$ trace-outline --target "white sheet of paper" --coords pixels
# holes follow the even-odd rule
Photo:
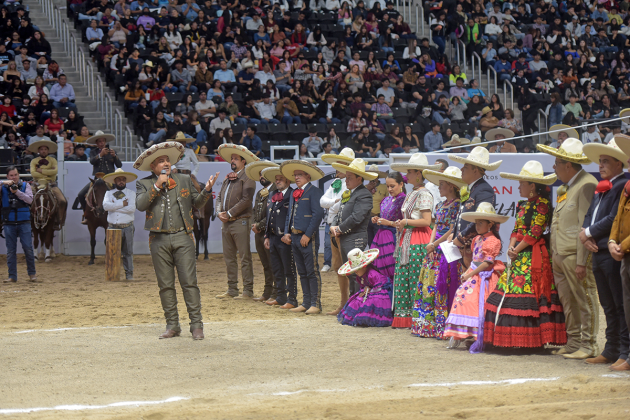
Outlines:
[[[462,257],[458,247],[451,242],[444,241],[439,245],[448,263],[461,259]]]

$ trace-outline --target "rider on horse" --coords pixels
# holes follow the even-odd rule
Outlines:
[[[55,230],[60,230],[65,223],[66,212],[67,208],[67,200],[56,184],[58,171],[57,160],[48,154],[57,152],[57,144],[49,140],[40,140],[34,142],[29,145],[28,150],[33,153],[39,153],[39,156],[33,159],[30,164],[30,172],[35,182],[33,184],[34,196],[37,196],[37,192],[48,187],[55,201],[58,209],[55,214],[54,227]]]

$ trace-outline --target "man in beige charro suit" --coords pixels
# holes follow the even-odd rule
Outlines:
[[[596,341],[599,309],[596,305],[597,300],[595,279],[591,267],[591,255],[581,242],[579,236],[584,219],[594,195],[598,180],[582,169],[581,164],[591,163],[583,153],[582,141],[574,138],[567,138],[558,149],[537,144],[539,150],[556,157],[554,168],[558,178],[564,183],[557,191],[557,200],[551,228],[551,243],[554,279],[566,318],[567,344],[555,352],[568,359],[584,359],[598,355],[599,351]]]

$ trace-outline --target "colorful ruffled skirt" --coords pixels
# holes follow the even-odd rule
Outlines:
[[[395,229],[388,227],[380,227],[374,237],[371,248],[376,248],[380,251],[377,259],[373,262],[373,266],[382,274],[390,278],[394,278],[396,262],[394,256],[396,242],[395,235]]]
[[[392,325],[393,318],[391,307],[391,298],[390,294],[391,286],[391,282],[385,286],[371,289],[364,303],[364,296],[359,296],[361,292],[358,292],[351,296],[348,301],[338,315],[337,318],[340,323],[344,325],[368,327],[388,327]]]

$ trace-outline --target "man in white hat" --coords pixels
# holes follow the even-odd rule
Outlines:
[[[212,194],[212,188],[218,177],[219,173],[209,179],[201,193],[197,192],[188,175],[171,173],[172,162],[177,162],[183,154],[184,148],[182,144],[175,142],[163,142],[148,149],[138,157],[134,164],[134,168],[141,171],[150,171],[151,175],[136,182],[136,206],[139,211],[146,212],[145,229],[149,231],[149,246],[160,292],[160,297],[166,320],[166,330],[158,338],[165,339],[181,335],[175,286],[175,268],[181,286],[190,320],[190,330],[194,340],[204,339],[199,288],[197,282],[195,242],[192,236],[194,223],[192,216],[193,207],[198,209],[203,207]]]
[[[591,162],[583,153],[583,143],[575,138],[568,138],[558,150],[541,144],[537,145],[538,150],[556,157],[554,169],[559,179],[564,184],[557,190],[557,202],[554,212],[551,229],[551,244],[554,279],[566,318],[567,344],[553,354],[562,354],[565,358],[580,359],[592,358],[598,354],[597,338],[599,309],[595,305],[596,285],[591,267],[590,252],[580,241],[579,234],[594,195],[597,183],[594,177],[582,169],[582,164],[587,164]]]
[[[30,171],[35,183],[35,195],[37,190],[50,186],[50,190],[54,196],[57,202],[58,209],[55,216],[54,225],[54,230],[59,230],[64,226],[65,222],[67,207],[67,200],[56,184],[58,171],[57,160],[48,154],[57,152],[57,143],[46,140],[41,140],[31,143],[28,147],[28,151],[39,154],[39,156],[30,161]]]
[[[555,148],[559,148],[566,139],[571,138],[579,138],[578,132],[573,128],[567,125],[561,124],[557,124],[550,127],[549,131],[553,131],[549,135],[554,141],[548,146]],[[554,131],[556,130],[563,130],[561,131]]]
[[[497,140],[503,140],[513,137],[513,133],[511,130],[503,128],[494,128],[487,131],[485,137],[487,141],[498,141],[490,147],[489,152],[492,153],[517,153],[517,149],[512,143],[504,141],[499,141]]]
[[[134,222],[134,216],[136,208],[135,203],[136,199],[135,192],[127,188],[127,184],[137,179],[137,175],[118,169],[113,173],[103,177],[104,181],[112,184],[114,188],[106,192],[103,201],[103,209],[108,212],[107,220],[108,222],[108,229],[118,229],[122,231],[122,249],[123,267],[125,271],[126,280],[133,280],[133,239],[135,231]]]

